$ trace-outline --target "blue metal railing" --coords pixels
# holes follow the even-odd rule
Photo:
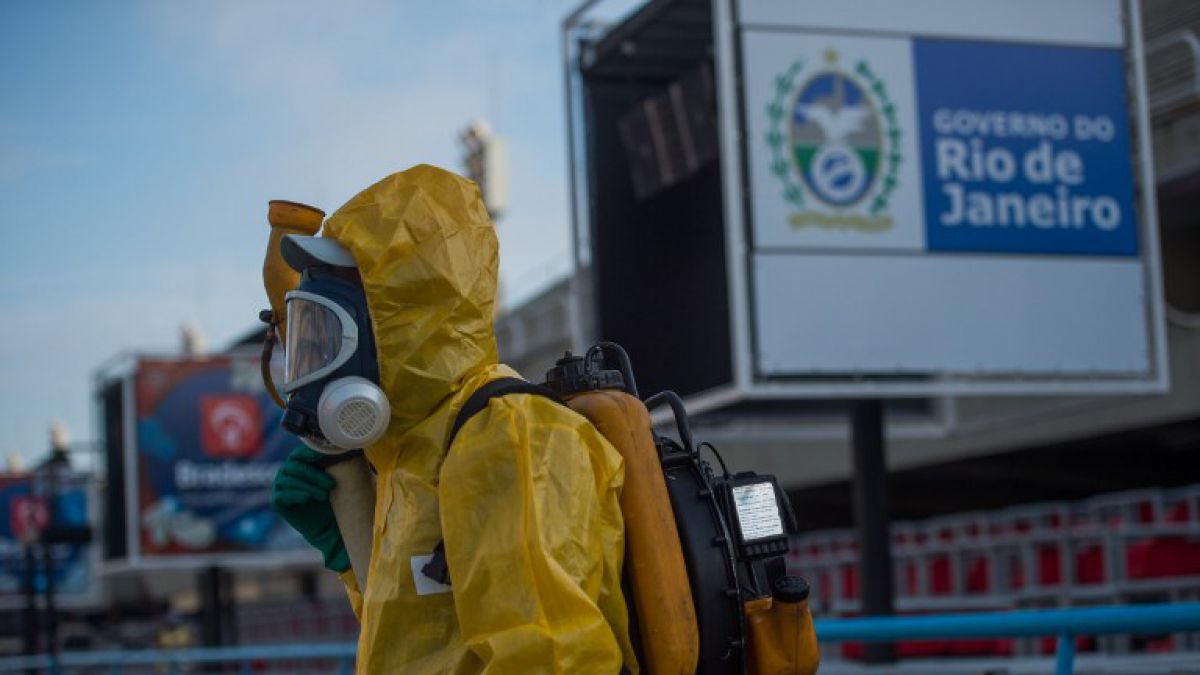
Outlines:
[[[818,620],[816,624],[818,640],[822,644],[842,642],[891,642],[905,640],[978,638],[983,637],[1030,637],[1057,636],[1056,675],[1072,675],[1074,664],[1076,636],[1111,634],[1153,635],[1177,632],[1200,631],[1200,603],[1177,603],[1171,604],[1137,605],[966,614]]]
[[[1200,603],[1176,603],[990,613],[817,620],[816,625],[818,640],[823,644],[846,642],[891,642],[905,640],[1057,636],[1057,675],[1073,674],[1076,636],[1112,634],[1153,635],[1180,632],[1200,631]],[[0,673],[40,669],[50,673],[62,673],[83,668],[107,668],[113,675],[120,673],[122,666],[160,666],[173,673],[186,665],[206,663],[239,664],[242,672],[249,673],[255,663],[333,661],[344,674],[352,672],[356,646],[352,643],[328,643],[324,644],[292,644],[165,650],[66,652],[54,658],[44,655],[0,659]]]
[[[356,643],[326,643],[322,644],[284,644],[162,650],[65,652],[54,658],[46,655],[0,658],[0,672],[16,672],[37,669],[51,674],[68,673],[78,669],[93,669],[104,668],[114,675],[120,674],[122,666],[157,666],[169,673],[178,673],[183,666],[198,664],[238,664],[242,673],[252,673],[255,665],[261,663],[330,661],[336,664],[339,674],[346,675],[353,673]]]

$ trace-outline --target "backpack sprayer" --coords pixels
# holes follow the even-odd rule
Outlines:
[[[640,401],[629,358],[621,346],[600,342],[581,357],[568,354],[548,372],[545,386],[594,424],[626,459],[626,481],[621,503],[626,525],[626,571],[630,588],[631,626],[637,626],[641,664],[650,675],[682,673],[701,675],[812,675],[817,671],[819,656],[809,608],[807,582],[786,572],[789,533],[796,531],[795,515],[773,476],[748,472],[730,474],[715,447],[708,443],[695,444],[682,400],[669,390]],[[653,434],[649,410],[665,404],[673,411],[678,440]],[[708,447],[722,469],[717,473],[699,452]]]
[[[621,504],[626,533],[625,582],[631,630],[642,671],[651,675],[814,675],[818,666],[818,649],[808,605],[808,583],[786,572],[788,535],[796,530],[795,515],[773,476],[747,472],[730,474],[715,446],[694,442],[683,401],[673,392],[665,392],[640,400],[628,355],[615,343],[599,343],[582,356],[565,355],[548,372],[543,386],[518,381],[490,383],[467,400],[454,424],[456,430],[494,397],[517,393],[549,396],[587,418],[624,457],[626,472]],[[337,484],[331,495],[331,504],[360,589],[366,589],[376,491],[367,461],[358,452],[325,468]],[[300,277],[282,260],[279,244],[285,234],[314,235],[320,228],[324,212],[292,202],[272,201],[267,216],[272,229],[264,266],[264,282],[272,308],[263,314],[270,338],[286,329],[286,293],[296,287]],[[667,405],[673,413],[678,439],[654,435],[649,409]],[[718,462],[720,472],[700,455],[707,448]]]

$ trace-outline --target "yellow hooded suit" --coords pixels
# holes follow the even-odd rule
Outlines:
[[[463,427],[449,452],[444,449],[453,420],[467,398],[487,381],[516,374],[498,362],[492,323],[497,284],[498,248],[495,232],[474,182],[424,164],[393,175],[362,191],[326,220],[323,234],[348,247],[360,268],[378,351],[380,385],[391,402],[391,423],[385,436],[365,453],[377,472],[377,496],[368,587],[361,593],[349,571],[342,575],[361,623],[357,672],[377,674],[617,674],[623,666],[637,672],[628,637],[627,612],[620,585],[624,531],[619,502],[624,470],[621,456],[585,419],[564,406],[534,395],[514,394],[495,399]],[[418,595],[412,558],[430,554],[443,539],[452,581],[451,591]]]

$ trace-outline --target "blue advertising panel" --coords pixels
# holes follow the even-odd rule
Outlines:
[[[25,554],[25,542],[36,538],[39,531],[47,527],[50,513],[43,482],[29,474],[0,474],[0,604],[16,605],[25,588],[27,574],[32,573],[35,591],[44,592],[47,581],[39,547],[35,550],[36,558],[34,570],[27,569]],[[51,545],[55,596],[68,603],[74,598],[86,598],[93,589],[95,574],[90,546],[86,544],[64,544]],[[89,525],[89,495],[87,479],[76,474],[60,476],[54,504],[54,522],[59,527],[84,527]]]
[[[913,39],[928,250],[935,251],[1136,256],[1138,251],[1124,57],[1122,50],[946,40]]]
[[[140,359],[136,376],[137,439],[136,458],[136,538],[141,558],[176,558],[201,555],[227,558],[232,555],[308,551],[299,536],[269,509],[270,486],[277,469],[298,442],[278,426],[282,412],[263,390],[257,371],[257,361],[247,362],[223,356],[190,360]]]

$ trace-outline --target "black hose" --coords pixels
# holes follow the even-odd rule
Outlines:
[[[731,475],[723,458],[718,450],[709,441],[704,441],[699,444],[697,451],[706,447],[707,447],[719,463],[722,469],[724,478],[729,479]]]
[[[645,400],[646,409],[652,409],[665,401],[670,407],[674,415],[681,442],[686,450],[691,454],[696,454],[691,431],[689,419],[682,399],[675,392],[667,390],[654,395]]]
[[[625,391],[636,398],[640,398],[633,373],[630,359],[626,351],[618,344],[614,342],[602,341],[592,346],[585,355],[585,361],[590,368],[597,353],[605,358],[605,366],[609,365],[605,351],[614,353],[618,362],[618,369],[622,375]]]
[[[260,374],[266,390],[275,403],[282,409],[286,409],[286,404],[278,393],[270,371],[271,362],[278,324],[271,310],[263,310],[260,314],[260,320],[267,324],[263,347],[260,358]]]

